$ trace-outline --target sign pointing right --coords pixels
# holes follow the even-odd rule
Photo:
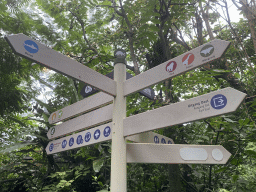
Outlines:
[[[124,82],[124,97],[132,93],[136,92],[145,88],[176,76],[180,74],[188,71],[210,62],[220,58],[228,48],[231,42],[216,39],[212,41],[187,52],[177,57],[167,61],[159,65]]]
[[[183,164],[224,164],[227,162],[231,155],[223,146],[217,145],[198,145],[176,144],[172,145],[152,144],[146,144],[127,144],[127,163],[160,163]]]
[[[197,120],[232,112],[236,110],[244,99],[246,94],[236,90],[232,88],[226,88],[221,90],[216,91],[181,102],[162,107],[149,111],[140,114],[134,115],[124,119],[124,136],[134,135],[138,133],[145,132],[174,125],[185,123]]]

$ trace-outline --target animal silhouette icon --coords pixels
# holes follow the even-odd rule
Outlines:
[[[194,54],[189,54],[186,59],[183,63],[184,65],[188,65],[188,61],[191,55],[192,56]]]
[[[122,51],[117,51],[116,54],[116,56],[124,56],[125,58],[125,53],[121,52]]]
[[[92,87],[88,86],[85,88],[85,93],[88,93],[92,91]]]
[[[203,55],[205,56],[210,53],[210,51],[215,47],[210,47],[201,51],[201,54],[205,54]]]
[[[174,63],[173,61],[167,68],[168,73],[169,72],[172,72],[173,71]]]
[[[24,42],[24,46],[27,46],[33,49],[37,50],[37,48],[32,44],[33,45],[25,44]]]

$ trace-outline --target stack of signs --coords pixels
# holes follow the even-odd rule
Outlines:
[[[99,91],[88,84],[85,84],[80,93],[84,98],[85,98],[89,96],[98,92],[99,92]],[[152,100],[154,100],[154,96],[155,96],[154,90],[151,88],[149,87],[142,90],[138,92],[140,93],[140,94]],[[110,79],[114,79],[114,73],[113,71],[106,75],[106,76],[110,78]],[[129,79],[133,77],[130,73],[126,72],[126,79]]]

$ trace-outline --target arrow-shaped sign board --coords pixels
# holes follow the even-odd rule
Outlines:
[[[153,130],[170,126],[189,122],[210,117],[217,116],[223,114],[232,112],[236,110],[244,99],[246,94],[236,90],[232,88],[226,88],[221,90],[212,92],[204,95],[189,99],[185,101],[177,103],[162,107],[149,111],[140,114],[134,115],[124,119],[124,136],[132,135]]]
[[[214,40],[210,42],[196,48],[177,57],[173,59],[167,61],[151,69],[132,78],[124,82],[124,97],[132,93],[136,92],[145,88],[163,81],[193,69],[210,62],[220,58],[230,45],[230,42],[221,40]]]
[[[100,92],[98,90],[94,88],[87,84],[85,84],[85,85],[82,89],[80,93],[84,98],[89,96],[95,93]],[[149,87],[144,89],[138,92],[140,93],[140,94],[152,100],[154,100],[154,98],[155,94],[153,89]],[[112,79],[114,79],[114,73],[113,71],[106,75],[106,76]],[[126,72],[126,79],[129,79],[133,77],[130,73]]]
[[[48,120],[50,124],[56,123],[80,114],[94,110],[104,105],[105,105],[109,104],[113,102],[113,97],[109,95],[102,92],[101,92],[89,97],[84,99],[57,111],[51,114]]]
[[[165,144],[174,144],[174,141],[171,139],[160,134],[156,133],[150,131],[150,132],[141,133],[139,134],[126,137],[126,140],[132,141],[138,143],[151,143],[160,144],[158,143]]]
[[[37,62],[37,63],[53,70],[74,78],[78,80],[89,84],[101,90],[102,91],[114,96],[116,95],[116,82],[109,78],[81,64],[75,60],[68,57],[44,45],[39,42],[32,39],[22,34],[7,36],[6,39],[12,48],[15,53],[30,60]]]
[[[112,120],[113,112],[113,104],[111,104],[101,108],[85,114],[67,121],[58,125],[55,126],[50,129],[47,134],[48,139],[52,139],[63,136],[70,133],[83,130],[92,127],[108,122]]]
[[[109,140],[113,137],[111,132],[112,128],[112,122],[94,128],[77,133],[72,135],[49,142],[46,148],[47,155],[48,154],[52,154],[81,147]]]
[[[97,143],[107,141],[112,139],[112,122],[106,124],[87,130],[71,135],[55,140],[49,142],[46,148],[47,155],[48,154],[52,154],[60,152],[77,148]],[[158,141],[150,138],[153,136],[157,136],[160,141],[161,142],[165,142],[162,140],[164,140],[170,144],[174,144],[173,140],[167,137],[155,133],[149,134],[143,133],[142,132],[141,137],[139,133],[138,137],[133,136],[125,138],[130,141],[142,143],[146,142],[153,143],[158,143]]]
[[[158,163],[181,164],[224,164],[227,162],[231,155],[225,148],[219,145],[190,145],[182,144],[166,145],[158,144],[160,145],[154,144],[139,144],[135,143],[133,144],[127,144],[127,163]]]

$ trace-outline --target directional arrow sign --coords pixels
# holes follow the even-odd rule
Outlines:
[[[198,120],[223,114],[235,111],[246,96],[247,95],[232,88],[224,88],[226,89],[219,90],[181,102],[173,104],[132,116],[124,119],[124,136],[134,135],[135,134],[165,127]]]
[[[93,94],[98,92],[98,90],[94,88],[87,84],[82,88],[82,89],[80,93],[83,97],[87,97]],[[153,89],[149,87],[144,89],[138,92],[140,93],[140,94],[152,100],[154,100],[154,98],[155,94]],[[114,73],[113,71],[106,75],[106,76],[112,79],[114,79]],[[129,79],[133,77],[130,73],[126,72],[126,79]]]
[[[52,154],[81,147],[101,142],[107,141],[112,139],[112,122],[87,130],[68,136],[55,140],[49,142],[46,148],[47,155],[48,154]],[[167,137],[163,136],[159,134],[149,132],[149,134],[147,133],[143,133],[138,135],[138,137],[133,136],[125,138],[130,141],[144,143],[144,142],[155,143],[156,139],[151,139],[152,136],[156,136],[158,137],[160,141],[167,140],[165,141],[169,144],[174,144],[173,140]]]
[[[41,65],[45,66],[54,70],[61,73],[74,78],[78,80],[89,84],[101,90],[102,91],[114,96],[116,95],[116,82],[109,78],[81,64],[75,60],[68,57],[32,39],[22,34],[16,34],[18,35],[13,35],[6,37],[6,39],[12,48],[15,53],[21,56],[36,62]]]
[[[219,145],[182,145],[178,144],[170,145],[166,145],[158,144],[160,145],[152,144],[127,144],[127,163],[154,163],[189,164],[225,164],[228,160],[231,155],[225,148]]]
[[[52,124],[69,118],[80,114],[83,113],[96,109],[102,106],[110,103],[113,102],[113,97],[109,95],[102,92],[101,92],[89,97],[84,99],[66,107],[51,114],[48,120],[50,124]]]
[[[111,132],[112,128],[112,123],[108,123],[91,129],[74,134],[66,137],[62,138],[49,142],[46,148],[47,155],[48,154],[52,154],[57,153],[63,151],[70,150],[76,148],[81,147],[92,144],[109,140],[113,137]]]
[[[124,82],[124,96],[126,96],[137,91],[141,90],[145,88],[163,81],[178,75],[210,62],[220,58],[229,46],[230,42],[225,41],[221,40],[214,40],[210,42],[196,48],[175,58],[167,61],[151,69],[132,78]]]
[[[147,132],[139,134],[126,137],[126,141],[127,140],[139,143],[147,143],[164,144],[174,144],[174,141],[171,139],[160,134],[159,134],[152,132]]]
[[[113,110],[113,103],[109,105],[91,112],[85,114],[73,119],[67,121],[61,124],[57,125],[53,127],[48,131],[47,136],[49,139],[53,139],[70,133],[95,126],[105,123],[112,120]]]

